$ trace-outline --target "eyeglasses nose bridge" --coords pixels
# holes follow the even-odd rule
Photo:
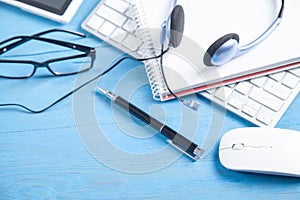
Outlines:
[[[51,69],[49,66],[49,63],[47,62],[37,62],[34,64],[35,68],[34,73],[35,73],[37,68],[47,68],[47,70],[51,72],[51,73],[55,75],[55,74]]]
[[[34,64],[35,68],[41,68],[45,67],[48,68],[48,63],[46,62],[35,62]]]

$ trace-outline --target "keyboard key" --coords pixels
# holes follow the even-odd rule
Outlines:
[[[262,113],[260,113],[259,115],[258,113],[257,120],[259,121],[266,125],[269,125],[272,121],[272,119],[271,118],[267,116]]]
[[[128,18],[133,19],[132,9],[128,9],[125,14]]]
[[[242,113],[243,112],[248,115],[252,117],[253,117],[259,112],[257,110],[252,108],[248,106],[246,106],[242,109]]]
[[[257,88],[253,88],[253,89],[250,94],[249,97],[254,100],[277,112],[279,111],[283,104],[283,102],[279,99],[273,95],[265,91],[261,90]]]
[[[291,93],[291,90],[287,87],[271,79],[269,79],[266,84],[264,88],[264,90],[268,91],[269,92],[274,95],[283,100],[287,99]]]
[[[129,7],[129,3],[121,0],[108,0],[104,3],[108,6],[122,13],[124,13]]]
[[[88,26],[93,29],[96,30],[98,30],[101,25],[103,24],[104,20],[103,18],[99,17],[94,15],[94,16],[91,17],[87,23],[87,27]]]
[[[140,44],[140,40],[134,36],[129,34],[126,38],[123,43],[123,45],[131,51],[136,51],[138,48]]]
[[[135,29],[135,25],[132,20],[127,20],[123,27],[125,30],[131,33],[133,33]]]
[[[261,109],[261,105],[258,103],[252,100],[249,100],[246,105],[247,106],[255,110],[259,111]]]
[[[224,101],[225,101],[229,98],[232,93],[232,89],[226,86],[223,86],[219,88],[218,89],[215,94],[215,98],[216,97],[221,100]]]
[[[99,32],[104,35],[106,36],[110,36],[116,28],[116,26],[111,23],[107,21],[105,21],[103,25],[102,25],[98,31]]]
[[[282,82],[283,84],[292,89],[296,87],[299,81],[299,79],[294,75],[290,73],[287,73],[283,81]]]
[[[271,74],[268,76],[276,81],[281,81],[284,76],[286,73],[285,71],[281,71],[283,72],[279,72],[272,74]]]
[[[212,88],[207,90],[206,91],[210,94],[211,94],[215,92],[216,90],[216,88]]]
[[[234,83],[227,85],[227,86],[231,88],[235,87],[236,83]]]
[[[245,95],[247,95],[252,88],[252,84],[248,83],[250,82],[244,81],[237,84],[239,85],[236,86],[236,90],[241,93]]]
[[[296,68],[289,70],[289,72],[297,76],[298,77],[300,77],[300,67]]]
[[[237,109],[241,109],[241,108],[243,105],[242,101],[239,100],[235,98],[230,98],[230,101],[229,99],[228,104],[232,106]]]
[[[258,87],[262,87],[267,79],[267,77],[266,76],[262,76],[262,77],[255,78],[250,80],[250,82],[257,86]]]
[[[100,16],[106,19],[116,25],[121,26],[123,25],[127,18],[123,15],[108,7],[104,6],[100,7],[96,13]]]
[[[127,35],[128,33],[123,30],[124,29],[118,28],[117,28],[111,36],[111,39],[115,41],[116,42],[121,43]]]
[[[261,105],[254,101],[250,100],[246,103],[246,104],[242,111],[243,112],[248,115],[252,117],[254,117],[258,112],[261,108]]]

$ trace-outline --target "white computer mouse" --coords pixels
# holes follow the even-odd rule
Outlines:
[[[233,170],[258,173],[279,175],[300,177],[300,132],[286,129],[272,128],[264,128],[255,127],[251,128],[238,128],[225,133],[220,142],[219,147],[219,158],[222,165],[226,168]]]

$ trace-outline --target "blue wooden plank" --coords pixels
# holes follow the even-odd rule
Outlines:
[[[184,110],[177,101],[170,101],[166,103],[160,103],[152,99],[145,73],[139,62],[128,60],[111,72],[109,76],[104,77],[92,84],[42,114],[30,114],[18,109],[0,108],[0,199],[163,199],[285,199],[299,199],[300,184],[299,179],[237,172],[226,170],[218,160],[217,143],[205,158],[196,162],[192,162],[167,145],[163,137],[156,132],[147,128],[111,104],[112,103],[94,92],[98,84],[127,98],[135,104],[159,118],[177,130],[181,130],[200,145],[204,142],[211,126],[220,126],[220,135],[234,128],[251,126],[253,125],[231,113],[226,113],[219,107],[200,97],[196,97],[201,103],[200,112],[196,115],[184,114]],[[42,77],[38,75],[27,80],[10,80],[0,79],[0,103],[11,101],[22,103],[37,109],[47,105],[80,83],[100,72],[119,56],[120,52],[104,44],[93,36],[89,35],[86,39],[76,41],[87,45],[102,46],[97,49],[98,55],[96,65],[92,70],[80,76],[64,77]],[[1,29],[0,40],[13,36],[23,34],[30,34],[50,28],[66,28],[81,31],[80,23],[98,1],[86,0],[70,24],[62,25],[21,11],[0,3],[0,21]],[[128,157],[120,155],[111,155],[109,151],[105,149],[107,144],[105,140],[96,140],[91,142],[107,157],[102,157],[91,150],[91,146],[84,140],[88,130],[92,130],[91,135],[96,137],[100,132],[92,127],[100,128],[103,137],[122,152],[128,153]],[[298,114],[300,100],[299,95],[280,121],[278,127],[300,130]],[[186,121],[199,123],[190,132],[181,127]],[[213,121],[215,115],[219,116],[218,121]],[[164,154],[154,154],[162,150]],[[129,81],[125,82],[129,77],[134,77]],[[141,159],[148,156],[153,159]]]

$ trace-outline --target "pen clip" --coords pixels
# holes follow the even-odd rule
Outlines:
[[[194,151],[194,155],[192,155],[187,152],[174,143],[172,140],[168,139],[167,142],[175,148],[190,158],[194,161],[195,161],[199,158],[200,154],[204,152],[204,150],[197,147]]]

